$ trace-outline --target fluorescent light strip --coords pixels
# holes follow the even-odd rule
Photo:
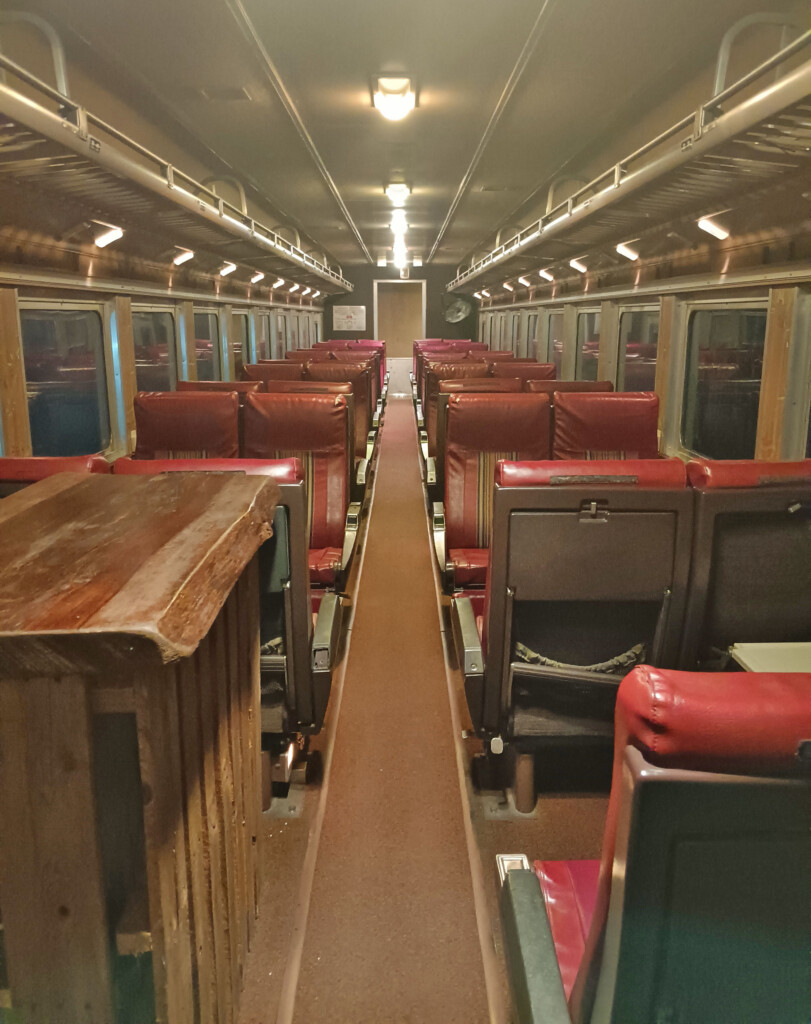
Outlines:
[[[582,274],[586,273],[588,268],[581,262],[577,259],[573,259],[569,261],[570,268],[571,267]]]
[[[525,287],[530,287],[531,282],[526,278],[522,276],[518,278],[518,282],[524,286]]]
[[[94,243],[97,247],[102,248],[123,237],[124,231],[119,227],[108,225],[102,225],[108,229],[95,236]]]
[[[283,278],[279,278],[271,285],[271,289],[277,289],[285,284],[285,280]]]
[[[237,269],[236,264],[230,262],[226,262],[219,272],[220,276],[224,277],[232,273]]]
[[[414,257],[412,262],[414,267],[422,267],[423,263],[423,259],[416,257]]]
[[[729,232],[715,221],[709,218],[702,218],[698,220],[697,224],[700,229],[712,235],[718,239],[723,240],[729,237]]]
[[[178,266],[194,258],[194,252],[189,250],[184,250],[177,254],[172,261],[174,265]]]
[[[513,285],[512,287],[508,282],[504,282],[502,286],[503,286],[503,288],[510,292],[514,291]]]
[[[481,295],[487,298],[491,297],[490,296],[490,292],[486,289],[482,289],[481,291]]]
[[[632,261],[636,261],[639,257],[639,253],[624,243],[621,243],[615,246],[617,253]]]
[[[538,275],[542,278],[552,283],[555,280],[553,275],[546,270],[542,269],[538,271]]]
[[[288,292],[292,294],[298,290],[300,286],[298,283],[295,283],[289,287]]]
[[[265,276],[263,272],[257,271],[251,278],[251,283],[255,284],[263,280]]]
[[[474,297],[479,300],[482,298],[482,293],[480,292],[474,292]]]
[[[311,291],[311,289],[312,288],[308,287],[302,291],[302,297],[307,296]]]

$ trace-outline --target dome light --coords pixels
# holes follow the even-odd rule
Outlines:
[[[407,226],[405,211],[399,208],[393,211],[390,226],[392,232],[396,235],[404,235],[407,230],[408,224]]]
[[[415,108],[416,102],[415,94],[410,77],[380,77],[376,78],[373,100],[375,108],[388,120],[397,121],[401,120]]]
[[[395,207],[403,207],[406,201],[411,192],[409,186],[403,183],[391,183],[385,189],[385,193]]]

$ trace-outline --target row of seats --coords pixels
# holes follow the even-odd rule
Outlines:
[[[620,684],[616,708],[613,777],[600,860],[536,861],[532,867],[522,855],[499,856],[504,944],[517,1024],[583,1024],[595,1020],[639,1024],[668,1021],[695,1024],[756,1024],[807,1021],[811,1004],[811,978],[808,962],[811,941],[811,674],[697,674],[644,667],[633,670]]]
[[[438,432],[437,457],[429,465],[428,483],[440,489],[444,499],[433,501],[431,510],[436,553],[446,589],[483,585],[486,579],[491,531],[493,473],[499,459],[530,461],[553,459],[658,459],[658,398],[655,393],[551,392],[545,393],[448,393]],[[532,382],[547,387],[555,382]]]
[[[811,641],[811,462],[695,462],[661,459],[620,461],[500,461],[495,468],[486,591],[459,593],[452,602],[452,618],[471,717],[480,736],[507,739],[521,754],[560,737],[610,739],[616,687],[625,673],[638,663],[674,668],[722,670],[729,664],[728,648],[736,643]]]

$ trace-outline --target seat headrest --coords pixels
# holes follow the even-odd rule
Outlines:
[[[303,368],[301,363],[278,360],[272,361],[262,361],[256,364],[245,364],[242,371],[243,376],[251,380],[265,381],[272,380],[302,380]]]
[[[315,381],[333,381],[344,382],[357,380],[369,373],[369,364],[357,362],[332,362],[328,363],[314,362],[305,364],[305,377]]]
[[[609,459],[616,458],[658,458],[658,397],[655,392],[591,393],[559,393],[555,397],[555,425],[553,458],[567,460],[583,458]]]
[[[611,393],[615,390],[613,383],[607,380],[599,381],[560,381],[553,379],[528,379],[526,385],[526,390],[532,393],[552,394],[566,392],[589,393],[597,392],[604,393]]]
[[[250,394],[247,399],[244,414],[244,456],[249,459],[262,459],[280,451],[334,452],[347,450],[347,403],[344,395],[314,394]]]
[[[748,770],[795,767],[800,743],[811,738],[811,673],[696,673],[659,669],[644,665],[638,667],[625,677],[618,690],[615,719],[617,737],[627,734],[629,742],[642,750],[650,761],[660,767],[680,767],[701,770]]]
[[[538,363],[513,360],[512,362],[497,362],[492,365],[492,372],[494,377],[519,377],[524,380],[542,380],[547,381],[555,379],[556,371],[555,365],[551,363]]]
[[[799,483],[805,486],[811,486],[811,459],[791,462],[742,461],[722,460],[695,460],[688,463],[687,470],[690,483],[694,488],[711,489],[764,487],[781,485],[786,486]]]
[[[300,349],[295,349],[285,352],[285,359],[293,361],[305,361],[313,356],[313,349],[308,349],[304,350]]]
[[[250,475],[268,476],[281,484],[295,484],[305,479],[302,463],[296,458],[271,460],[233,459],[166,459],[140,460],[122,456],[112,464],[112,473],[122,475],[151,475],[167,472],[240,472]]]
[[[83,474],[88,473],[110,473],[110,465],[101,454],[83,456],[55,457],[27,456],[23,457],[0,457],[0,482],[36,482],[55,474],[66,472]]]
[[[293,381],[265,381],[265,392],[270,393],[287,393],[310,394],[314,393],[351,395],[353,391],[351,382],[345,381],[338,381],[305,379]]]
[[[368,367],[376,366],[376,361],[379,357],[378,353],[353,347],[351,351],[334,352],[331,354],[334,361],[345,363],[355,363],[362,364]]]
[[[181,392],[218,392],[222,393],[235,392],[239,394],[244,394],[262,390],[264,385],[262,380],[257,379],[246,381],[177,381],[176,391]]]
[[[499,362],[515,362],[515,356],[513,352],[505,351],[486,351],[476,358],[483,358],[489,363],[493,364]]]
[[[479,394],[452,394],[448,400],[447,444],[449,449],[453,446],[484,452],[516,452],[526,459],[544,459],[549,457],[550,427],[550,410],[548,397],[523,393],[512,394],[483,393]]]
[[[426,362],[426,374],[432,374],[437,380],[449,379],[480,378],[487,376],[487,364],[477,360],[467,360],[458,362],[448,361],[431,360]]]
[[[444,393],[475,392],[504,393],[514,393],[521,392],[523,388],[523,382],[518,378],[505,377],[497,378],[487,376],[454,379],[448,378],[439,380],[438,385],[440,394]]]
[[[593,483],[602,486],[622,486],[658,489],[684,488],[688,485],[685,464],[678,458],[665,459],[629,460],[551,460],[539,462],[498,461],[495,475],[496,483],[504,487],[572,486],[582,486]]]
[[[188,457],[235,458],[239,456],[239,398],[236,392],[219,393],[190,391],[186,392],[142,392],[136,395],[134,402],[136,429],[136,442],[135,457],[145,459],[165,457],[164,453],[174,452]]]

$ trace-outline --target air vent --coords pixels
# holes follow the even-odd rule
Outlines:
[[[509,186],[485,185],[481,185],[478,190],[479,192],[490,193],[512,192],[517,190],[513,187]]]
[[[246,88],[241,88],[225,86],[223,87],[204,87],[199,90],[199,95],[204,99],[210,102],[230,103],[246,101],[250,102],[252,98],[250,94]]]

